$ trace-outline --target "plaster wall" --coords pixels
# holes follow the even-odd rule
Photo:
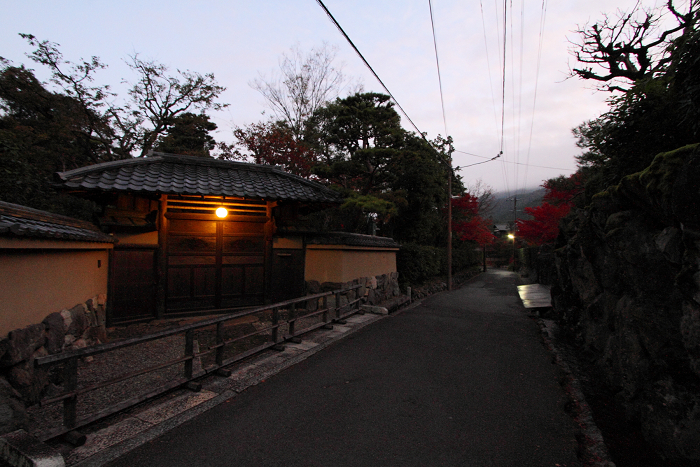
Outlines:
[[[396,249],[382,249],[351,248],[339,246],[313,246],[309,245],[306,250],[305,271],[305,281],[314,280],[320,282],[348,282],[361,277],[379,276],[397,271],[396,264]]]
[[[12,250],[0,249],[0,336],[4,336],[10,331],[40,322],[49,314],[74,306],[100,294],[106,294],[108,289],[108,268],[109,254],[107,249],[97,250],[49,250],[45,249],[29,250]]]

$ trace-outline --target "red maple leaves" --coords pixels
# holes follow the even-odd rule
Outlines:
[[[581,174],[577,172],[569,177],[560,177],[546,181],[542,186],[547,190],[543,198],[543,202],[540,206],[525,208],[525,212],[532,216],[531,220],[518,219],[516,223],[519,236],[532,244],[539,245],[555,241],[559,231],[559,221],[570,212],[573,205],[573,197],[580,193],[583,182]]]
[[[489,222],[479,215],[479,199],[467,193],[461,197],[452,200],[453,218],[452,230],[461,241],[473,241],[483,246],[494,242],[495,238],[489,227]]]
[[[309,178],[311,174],[311,169],[316,162],[316,155],[314,151],[295,139],[289,130],[273,122],[264,122],[249,125],[248,127],[234,129],[234,135],[238,141],[238,145],[246,149],[253,156],[255,163],[281,166],[286,171],[302,177]]]

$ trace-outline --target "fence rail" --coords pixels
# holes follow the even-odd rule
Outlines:
[[[284,350],[283,342],[300,342],[299,336],[321,327],[330,327],[333,322],[341,322],[350,315],[360,312],[360,304],[365,297],[355,297],[359,284],[351,287],[230,313],[230,309],[212,310],[218,316],[182,326],[142,336],[36,358],[35,366],[49,370],[54,369],[61,370],[62,393],[44,398],[40,402],[42,406],[63,402],[61,426],[47,429],[38,436],[43,440],[52,439],[129,408],[178,387],[189,385],[193,389],[198,390],[193,381],[213,372],[228,377],[225,367],[267,349]],[[175,358],[91,384],[79,385],[79,361],[103,354],[115,353],[120,350],[155,341],[171,344],[165,340],[184,333],[184,344],[183,353]],[[78,419],[78,402],[80,397],[137,377],[153,373],[182,364],[182,371],[167,381],[159,383],[156,389],[132,396],[116,404],[87,413]],[[263,313],[270,321],[269,325],[243,335],[227,339],[225,335],[225,324]],[[226,359],[225,350],[235,344],[257,336],[266,337],[263,343],[236,352]],[[214,343],[200,352],[195,332],[214,327]],[[298,329],[301,322],[308,322],[310,318],[316,318],[317,322]],[[201,364],[204,356],[210,356],[211,364],[205,367]],[[346,297],[346,303],[340,305],[341,297]],[[284,327],[287,331],[283,337],[281,331]]]

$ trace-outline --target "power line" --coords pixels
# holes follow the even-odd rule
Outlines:
[[[441,77],[437,46],[435,28],[433,15],[432,4],[431,0],[428,0],[430,13],[430,18],[431,22],[436,62],[439,85],[440,95],[442,110],[443,121],[445,130],[445,137],[447,138],[448,134],[445,111],[444,98]]]
[[[526,166],[527,167],[543,168],[547,169],[568,171],[572,169],[566,168],[547,166],[537,165],[526,163],[522,163],[514,161],[506,161],[502,160],[503,163]],[[489,158],[486,156],[477,155],[472,153],[467,152],[458,150],[455,150],[454,152],[468,155],[479,158],[492,160],[496,158]]]
[[[542,0],[540,22],[539,36],[538,53],[535,81],[532,116],[526,159],[526,162],[529,163],[533,131],[534,127],[535,111],[537,99],[537,94],[541,60],[543,45],[545,24],[546,12],[546,0]],[[524,185],[526,184],[528,171],[526,166],[524,181]]]
[[[394,96],[362,54],[337,21],[325,5],[322,0],[317,0],[317,2],[322,8],[333,23],[345,38],[384,89],[411,124],[418,133],[418,134],[423,136],[423,138],[427,140],[423,134],[411,119]]]
[[[507,39],[507,1],[509,0],[504,0],[503,23],[504,28],[503,31],[503,57],[502,88],[502,101],[501,124],[501,146],[500,150],[503,151],[504,147],[504,132],[505,110],[505,100],[506,78],[506,55],[507,47],[506,43]]]

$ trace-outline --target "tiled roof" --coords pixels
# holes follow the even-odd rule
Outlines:
[[[30,237],[34,238],[68,240],[89,242],[114,243],[114,238],[101,232],[91,223],[30,208],[0,201],[0,237]]]
[[[320,184],[285,172],[278,167],[220,160],[211,158],[155,153],[146,157],[103,163],[59,173],[60,185],[65,188],[92,191],[107,191],[143,193],[241,197],[270,200],[288,200],[335,203],[342,200],[335,192]]]
[[[391,238],[352,233],[338,232],[319,233],[309,234],[306,239],[307,244],[332,245],[362,246],[366,247],[389,248],[398,248],[401,246]]]

